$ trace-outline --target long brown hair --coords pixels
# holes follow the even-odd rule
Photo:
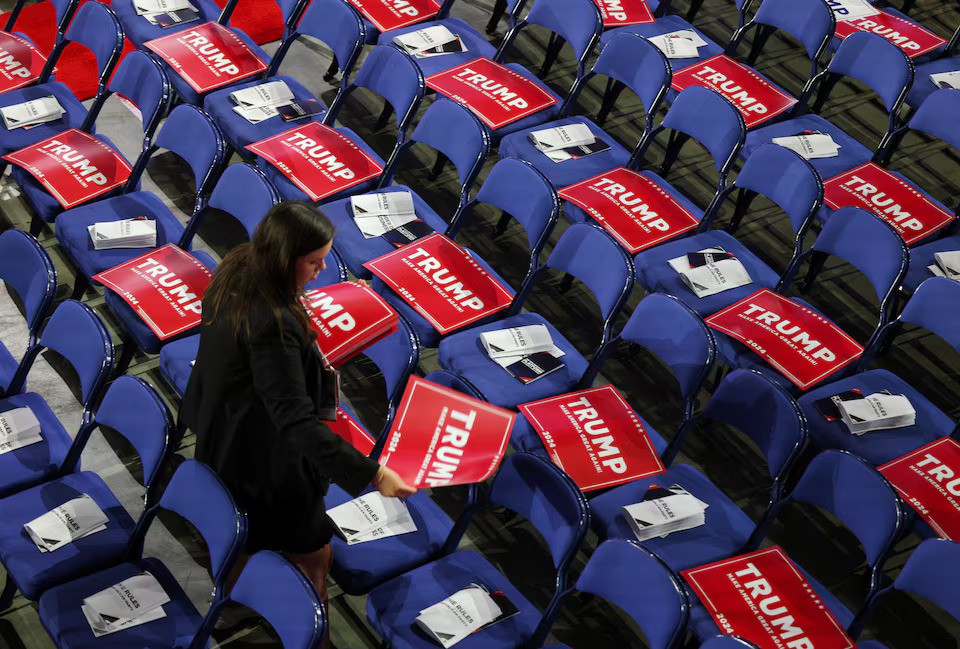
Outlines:
[[[255,229],[251,242],[239,245],[224,257],[204,295],[203,320],[208,324],[213,321],[223,304],[228,298],[233,301],[232,316],[232,329],[236,338],[243,329],[249,337],[250,332],[249,319],[251,308],[256,301],[263,300],[269,305],[282,332],[282,317],[284,310],[290,310],[308,335],[312,333],[307,316],[298,301],[303,289],[297,284],[296,259],[324,247],[332,240],[335,230],[328,218],[312,204],[302,201],[284,201],[272,207]]]

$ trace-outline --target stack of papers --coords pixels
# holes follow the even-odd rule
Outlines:
[[[668,260],[669,265],[679,273],[682,282],[700,299],[727,290],[750,284],[752,280],[740,261],[719,247],[706,249]]]
[[[657,47],[668,58],[695,58],[699,56],[698,48],[707,45],[706,41],[693,30],[688,29],[671,32],[646,39]]]
[[[51,552],[69,543],[106,529],[107,517],[94,500],[87,493],[70,500],[24,525],[24,529],[41,552]]]
[[[187,0],[134,0],[134,6],[137,13],[152,23],[163,27],[167,27],[178,24],[200,20],[199,10]]]
[[[560,162],[604,151],[610,149],[609,145],[597,139],[586,124],[575,123],[567,125],[534,131],[529,134],[529,138],[535,147],[554,162]]]
[[[100,250],[120,248],[151,248],[156,247],[156,221],[145,217],[137,217],[118,221],[100,222],[90,225],[87,229],[95,250]]]
[[[42,441],[41,428],[36,417],[29,407],[22,407],[0,413],[0,454]]]
[[[664,537],[673,532],[690,529],[704,524],[705,518],[704,510],[709,506],[693,496],[677,484],[667,488],[651,486],[647,491],[642,502],[624,506],[622,509],[628,523],[639,541],[644,541],[657,536]]]
[[[859,19],[864,17],[878,14],[880,11],[874,7],[866,0],[831,0],[828,4],[832,10],[837,21],[850,21]]]
[[[229,93],[229,98],[237,105],[232,109],[253,124],[275,116],[279,114],[277,107],[291,104],[294,99],[294,94],[283,80],[273,81],[274,82],[263,83]]]
[[[960,281],[960,250],[956,251],[945,251],[935,253],[934,257],[936,263],[927,267],[937,276],[942,276],[956,281]]]
[[[451,32],[443,24],[399,35],[393,38],[393,42],[409,54],[417,58],[427,58],[445,54],[462,52],[466,50],[459,36]]]
[[[898,395],[883,392],[879,392],[857,399],[838,400],[836,403],[842,420],[852,434],[859,435],[872,431],[909,426],[915,424],[916,414],[908,398],[902,394]]]
[[[161,606],[169,601],[169,597],[155,577],[148,572],[143,572],[84,599],[80,607],[96,638],[101,636],[163,618],[167,615]]]
[[[960,90],[960,70],[953,71],[943,72],[929,75],[930,80],[939,88],[950,88]]]
[[[565,353],[553,343],[549,331],[545,325],[538,324],[484,332],[480,334],[481,343],[490,358],[523,383],[531,382],[563,367],[564,363],[560,359]]]
[[[837,157],[841,147],[827,134],[810,132],[793,136],[773,138],[773,143],[794,151],[807,160],[813,159]]]
[[[4,125],[8,130],[31,127],[43,123],[59,119],[65,112],[55,97],[51,95],[22,103],[4,107],[0,109]]]
[[[417,625],[430,637],[445,648],[452,646],[472,633],[516,614],[518,610],[501,591],[490,593],[483,586],[474,583],[436,604],[422,610],[415,620]]]
[[[410,514],[405,503],[400,498],[387,498],[376,492],[371,492],[328,510],[327,514],[335,524],[340,533],[349,545],[417,531],[417,527]]]

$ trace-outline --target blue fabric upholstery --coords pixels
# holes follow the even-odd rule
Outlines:
[[[917,109],[931,93],[939,89],[930,78],[931,74],[960,70],[960,56],[955,55],[916,65],[914,82],[906,98],[906,102],[912,109]]]
[[[160,351],[160,362],[159,369],[164,377],[181,397],[184,393],[193,367],[189,364],[196,359],[199,346],[199,333],[175,341],[164,346]]]
[[[641,36],[632,33],[628,30],[620,33],[619,28],[604,33],[604,37],[613,32],[613,37],[606,40],[601,36],[601,41],[604,45],[592,69],[593,73],[607,76],[620,82],[631,89],[640,101],[648,116],[657,110],[672,77],[671,64],[657,48]]]
[[[915,594],[934,603],[953,616],[956,620],[960,620],[960,600],[957,596],[957,589],[960,582],[958,555],[960,555],[960,544],[954,541],[937,539],[923,542],[914,551],[895,580],[893,587],[898,590]]]
[[[701,143],[710,153],[714,160],[717,171],[722,171],[730,159],[735,156],[741,147],[745,131],[743,118],[731,102],[716,92],[701,86],[690,86],[677,95],[661,124],[663,128],[676,130],[689,136]]]
[[[258,223],[272,206],[279,202],[280,198],[273,186],[262,172],[252,165],[236,163],[228,166],[218,180],[209,198],[209,206],[229,213],[241,223],[251,239]]]
[[[38,393],[28,392],[8,397],[0,402],[0,412],[20,407],[29,407],[40,423],[43,441],[0,455],[0,495],[5,496],[32,485],[51,479],[64,461],[71,444],[71,438],[44,399]]]
[[[958,136],[954,127],[955,121],[960,115],[960,90],[949,88],[942,88],[931,94],[917,109],[910,119],[908,125],[910,129],[922,132],[950,144],[955,149],[960,149],[960,136]]]
[[[909,88],[913,79],[912,66],[901,49],[885,38],[877,35],[864,32],[857,32],[844,39],[831,60],[827,69],[831,72],[853,78],[867,85],[883,100],[888,112],[894,108],[897,100],[905,88]]]
[[[954,305],[960,297],[960,287],[957,283],[945,278],[931,278],[921,285],[914,298],[909,301],[897,320],[922,327],[938,335],[956,350],[960,350],[960,328],[954,318],[944,318],[942,309],[945,304]]]
[[[617,27],[605,31],[601,36],[600,44],[604,46],[618,34],[623,33],[635,34],[645,38],[681,30],[693,30],[708,44],[699,48],[697,57],[669,59],[672,70],[676,71],[723,53],[723,47],[712,40],[684,19],[677,15],[668,15],[659,18],[653,23]]]
[[[436,26],[444,26],[452,33],[459,37],[465,51],[461,53],[452,53],[424,58],[414,58],[415,62],[425,77],[453,68],[472,60],[478,56],[492,59],[496,53],[496,48],[481,34],[461,19],[448,17],[442,19],[426,21],[380,34],[376,41],[380,45],[387,45],[392,44],[397,36]]]
[[[197,107],[187,105],[174,107],[157,134],[155,141],[156,146],[173,152],[186,162],[193,174],[197,192],[209,191],[209,184],[214,173],[220,171],[219,167],[224,155],[224,147],[220,131],[207,115]]]
[[[110,92],[124,97],[136,106],[143,116],[140,121],[144,133],[152,136],[152,131],[167,112],[170,90],[166,76],[158,60],[152,55],[140,50],[133,50],[124,56],[110,80],[108,88]],[[178,137],[170,134],[167,139],[174,142]],[[198,146],[199,154],[205,153],[205,148]],[[180,122],[184,119],[179,117],[176,121]],[[189,136],[190,130],[183,134]]]
[[[93,310],[79,302],[68,300],[59,305],[43,330],[40,340],[40,344],[59,353],[68,360],[78,374],[81,384],[82,403],[86,404],[91,402],[105,379],[112,361],[112,345],[110,337],[103,323]]]
[[[810,59],[815,59],[824,40],[833,34],[835,27],[832,11],[825,3],[818,0],[788,0],[764,3],[758,7],[753,19],[754,23],[771,26],[784,31],[792,36],[804,47]]]
[[[116,0],[109,5],[116,13],[123,27],[125,35],[138,47],[142,47],[145,42],[152,40],[193,27],[200,24],[217,20],[222,9],[211,0],[191,0],[192,4],[200,11],[199,21],[166,27],[155,25],[136,12],[133,0]]]

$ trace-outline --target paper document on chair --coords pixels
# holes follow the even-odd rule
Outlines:
[[[623,506],[622,511],[631,529],[639,541],[644,541],[657,536],[664,537],[673,532],[694,528],[704,524],[705,520],[704,510],[709,506],[690,494],[677,483],[667,488],[651,485],[641,502]]]
[[[444,25],[437,25],[395,36],[392,41],[399,46],[409,54],[417,58],[426,58],[451,53],[456,53],[466,51],[459,36],[453,33]]]
[[[445,648],[452,646],[475,631],[497,619],[503,613],[486,589],[476,584],[472,584],[467,588],[459,591],[438,603],[422,610],[415,620],[417,625],[428,635]]]
[[[249,108],[237,105],[233,107],[233,111],[254,125],[267,119],[277,116],[279,113],[276,106],[268,106]]]
[[[695,58],[699,56],[699,46],[706,45],[706,42],[691,30],[681,30],[681,31],[650,37],[647,40],[661,51],[666,57],[671,59],[680,58]]]
[[[41,552],[51,552],[69,543],[106,529],[107,516],[89,495],[84,495],[70,500],[25,524],[24,529]]]
[[[341,534],[349,545],[416,531],[417,527],[410,514],[406,504],[400,498],[387,498],[376,492],[372,492],[327,510],[327,514],[335,524]]]
[[[829,5],[837,21],[848,21],[878,14],[880,11],[874,7],[866,0],[828,0],[827,4]]]
[[[29,407],[22,407],[0,413],[0,454],[42,441],[41,427],[36,417]]]
[[[501,358],[554,350],[555,346],[546,325],[540,324],[523,326],[490,331],[481,333],[480,338],[483,346],[490,358],[495,360]]]
[[[942,275],[951,279],[960,279],[960,250],[954,251],[944,251],[935,253],[934,258],[936,263],[936,267],[940,270]]]
[[[283,80],[259,84],[231,92],[228,97],[240,107],[249,108],[256,108],[268,106],[276,106],[288,103],[294,99],[294,94]]]
[[[897,395],[883,392],[877,392],[858,399],[838,400],[836,404],[842,420],[852,434],[859,435],[872,431],[889,429],[914,425],[916,417],[915,411],[908,398],[901,394]]]
[[[375,238],[417,219],[411,192],[407,191],[398,192],[382,192],[351,196],[351,205],[355,223],[365,238]]]
[[[741,262],[720,247],[706,249],[668,260],[668,264],[677,271],[684,284],[699,298],[706,297],[727,290],[750,284],[752,280]]]
[[[104,635],[159,619],[167,615],[161,606],[171,600],[155,577],[147,571],[138,575],[124,580],[83,600],[81,609],[96,637]]]
[[[156,220],[145,217],[136,217],[117,221],[98,222],[88,226],[88,232],[95,250],[99,250],[119,248],[152,248],[156,246]]]
[[[50,95],[22,103],[0,108],[4,125],[9,130],[27,127],[59,119],[65,111],[54,96]]]
[[[937,73],[929,75],[930,80],[939,88],[950,88],[960,90],[960,70]]]
[[[592,144],[596,139],[588,125],[579,123],[575,123],[567,125],[539,130],[531,132],[529,136],[534,145],[542,152],[546,152],[584,145]]]
[[[840,147],[829,134],[817,133],[805,133],[794,136],[772,138],[773,143],[791,150],[799,154],[807,160],[823,158],[838,157]]]
[[[187,0],[134,0],[134,7],[138,15],[144,16],[144,15],[174,12],[192,7],[191,3]]]

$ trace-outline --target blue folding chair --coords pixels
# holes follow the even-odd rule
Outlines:
[[[448,233],[457,226],[490,148],[490,139],[486,128],[468,109],[453,101],[441,98],[430,104],[408,140],[402,143],[398,152],[382,176],[377,192],[411,192],[416,216],[436,231]],[[428,180],[435,180],[444,160],[451,160],[460,182],[458,205],[448,220],[441,217],[414,191],[405,185],[391,185],[398,163],[407,149],[415,143],[420,143],[433,147],[437,152],[437,162]],[[354,221],[351,199],[347,197],[324,204],[322,210],[338,230],[333,242],[353,275],[367,280],[373,275],[363,264],[394,250],[394,246],[382,237],[365,238]],[[450,133],[456,133],[458,137],[450,137]]]
[[[413,620],[421,610],[438,602],[473,583],[482,584],[489,592],[502,591],[519,612],[458,642],[465,649],[502,647],[541,646],[565,596],[569,592],[568,569],[587,532],[589,516],[585,499],[571,479],[557,467],[539,457],[525,453],[516,453],[505,458],[486,492],[481,499],[482,504],[502,507],[528,520],[541,535],[549,549],[555,571],[551,579],[554,583],[554,592],[542,615],[493,564],[476,552],[464,550],[454,552],[472,516],[463,516],[445,546],[445,556],[397,577],[373,589],[367,597],[367,619],[386,645],[399,649],[436,646],[434,642],[417,630]]]
[[[36,601],[42,592],[51,587],[118,563],[123,555],[135,526],[134,520],[100,476],[95,472],[78,470],[80,457],[94,429],[102,425],[118,433],[136,449],[142,466],[143,484],[148,494],[155,489],[154,480],[168,452],[173,426],[171,415],[154,388],[141,379],[122,375],[109,385],[93,419],[81,427],[59,472],[62,477],[0,499],[0,558],[7,572],[5,587],[0,598],[0,610],[8,609],[18,589],[28,600]],[[106,529],[72,542],[52,552],[40,552],[23,530],[25,524],[72,499],[85,494],[93,499],[107,517]]]
[[[57,307],[45,326],[37,344],[31,348],[20,363],[7,392],[10,396],[0,400],[0,412],[22,407],[29,407],[40,423],[43,440],[0,455],[0,496],[4,496],[51,479],[60,473],[71,445],[71,438],[44,398],[36,392],[22,392],[36,358],[45,348],[57,352],[72,366],[80,380],[83,425],[91,421],[93,405],[99,400],[113,364],[113,349],[109,333],[100,318],[87,305],[67,299]]]
[[[307,121],[316,121],[332,125],[333,121],[326,110],[307,119],[291,123],[276,115],[254,124],[234,111],[235,105],[229,97],[231,93],[268,82],[281,81],[285,83],[297,101],[318,100],[300,81],[288,74],[280,74],[279,69],[291,46],[304,35],[320,41],[331,49],[335,61],[342,61],[343,74],[331,106],[336,112],[345,95],[349,77],[361,53],[364,41],[364,26],[359,14],[345,0],[318,0],[310,3],[299,22],[274,55],[263,78],[245,82],[206,94],[203,102],[204,108],[223,130],[225,138],[240,155],[252,159],[252,154],[245,150],[246,146],[290,129]]]
[[[531,290],[545,277],[547,269],[563,272],[581,281],[597,301],[603,322],[601,338],[593,350],[594,356],[610,341],[614,321],[622,308],[633,286],[633,271],[630,259],[609,234],[598,227],[586,224],[575,224],[565,231],[545,263],[531,274],[506,313],[506,317],[447,336],[439,343],[438,358],[440,366],[466,378],[492,403],[515,410],[518,404],[534,401],[589,385],[588,361],[552,324],[539,314],[521,311]],[[564,352],[562,367],[532,382],[525,384],[514,379],[499,365],[489,358],[480,342],[482,332],[537,324],[546,326],[554,344]]]
[[[94,134],[94,127],[104,102],[112,93],[123,96],[136,106],[140,112],[143,137],[141,148],[132,170],[146,164],[145,157],[160,122],[167,112],[170,96],[167,79],[157,60],[150,54],[139,51],[131,51],[116,69],[105,91],[98,93],[81,129],[87,133]],[[14,166],[11,173],[13,179],[22,190],[23,197],[32,209],[31,233],[38,235],[44,223],[52,223],[64,209],[60,203],[37,179],[22,167]],[[131,191],[136,187],[124,185],[99,196],[99,200],[126,191]],[[71,26],[71,31],[81,17],[92,19],[97,18],[83,11],[85,4],[78,12]],[[119,149],[105,135],[94,136],[119,154]],[[111,14],[108,19],[115,21],[115,17]]]
[[[689,605],[683,586],[677,576],[654,555],[635,542],[618,540],[601,543],[590,558],[575,585],[577,591],[594,595],[614,604],[621,610],[641,629],[650,649],[673,649],[681,646],[685,636]],[[569,649],[566,644],[550,644],[543,649]]]
[[[664,294],[650,294],[645,297],[635,309],[619,334],[600,352],[584,377],[584,384],[591,384],[611,351],[623,343],[639,346],[656,355],[671,371],[678,384],[683,406],[683,416],[677,425],[670,445],[642,416],[636,415],[666,467],[670,465],[694,421],[697,397],[713,370],[716,354],[714,338],[700,317],[675,297]],[[546,448],[524,415],[519,413],[511,433],[511,443],[515,448],[547,456]]]
[[[940,87],[929,78],[931,74],[953,71],[960,69],[960,55],[957,54],[960,47],[960,24],[947,44],[938,56],[929,61],[921,62],[914,61],[915,69],[915,83],[911,88],[906,100],[907,105],[915,110],[925,101],[927,97]]]
[[[541,253],[556,222],[559,201],[550,183],[527,163],[513,159],[506,159],[499,162],[491,171],[477,195],[465,208],[459,220],[447,230],[454,237],[467,215],[478,203],[487,203],[503,211],[497,230],[502,234],[512,218],[520,224],[526,236],[530,251],[526,275],[516,290],[487,262],[469,248],[463,248],[490,276],[514,296],[506,314],[518,313],[522,301],[536,271],[542,267]],[[424,347],[437,347],[443,337],[454,333],[442,334],[425,318],[379,277],[374,276],[372,286],[390,305],[410,322]],[[499,312],[478,322],[493,321],[501,316]]]
[[[865,556],[867,578],[869,585],[865,594],[857,598],[859,603],[856,608],[859,614],[880,588],[881,570],[902,527],[903,514],[899,499],[894,489],[882,475],[856,455],[840,451],[824,451],[815,457],[806,468],[786,500],[815,506],[839,520],[858,540]],[[850,628],[857,616],[819,581],[808,573],[802,566],[798,566],[805,579],[842,628]],[[702,639],[717,635],[721,631],[702,603],[698,600],[691,603],[690,628],[697,637]],[[806,542],[807,535],[795,535]],[[789,546],[784,548],[789,553]]]
[[[622,485],[591,499],[592,526],[601,538],[635,539],[634,535],[624,517],[622,507],[640,502],[651,485],[665,487],[677,484],[708,505],[704,525],[643,541],[643,545],[677,571],[699,565],[703,565],[758,547],[783,500],[786,480],[796,463],[806,439],[806,425],[797,403],[786,391],[759,373],[738,369],[724,378],[704,409],[700,418],[734,427],[752,441],[762,453],[770,480],[770,494],[762,514],[755,522],[736,505],[734,501],[698,470],[687,464],[673,464],[663,473]]]
[[[792,136],[810,132],[828,134],[840,147],[839,155],[833,157],[808,160],[823,178],[830,178],[870,161],[875,151],[880,150],[900,123],[900,112],[914,77],[911,63],[901,49],[883,37],[868,33],[856,33],[845,39],[824,71],[818,75],[805,91],[791,113],[792,118],[753,130],[749,133],[741,155],[747,159],[759,147],[775,138]],[[888,115],[887,125],[873,151],[820,115],[823,108],[837,84],[845,76],[867,85],[882,100]]]
[[[47,590],[40,596],[38,612],[41,622],[55,645],[61,648],[79,649],[85,647],[123,646],[150,649],[167,649],[187,646],[201,628],[203,618],[169,568],[160,559],[143,557],[144,537],[161,510],[171,512],[185,519],[198,531],[208,550],[214,587],[213,602],[222,598],[228,574],[246,538],[246,519],[224,485],[210,468],[198,461],[187,458],[176,470],[157,504],[147,509],[133,533],[124,562]],[[81,609],[83,599],[145,571],[156,578],[171,601],[162,605],[165,614],[163,618],[123,630],[119,636],[95,637]]]
[[[77,268],[72,297],[80,300],[95,274],[126,262],[144,253],[143,249],[124,248],[95,250],[91,245],[88,227],[100,222],[113,222],[135,217],[146,217],[156,222],[156,247],[174,243],[189,249],[189,239],[199,225],[199,218],[224,162],[225,148],[218,128],[201,109],[181,104],[173,109],[152,143],[144,150],[120,195],[93,202],[63,212],[57,219],[56,235],[61,247]],[[186,228],[154,192],[135,191],[151,156],[161,148],[172,152],[185,162],[193,173],[196,188],[193,207]]]
[[[714,202],[712,210],[705,214],[693,236],[672,240],[638,253],[634,258],[637,280],[647,291],[660,291],[676,296],[702,316],[717,312],[762,288],[781,290],[785,277],[791,276],[803,252],[806,235],[823,202],[823,184],[810,164],[793,151],[768,143],[747,160],[733,184],[722,193],[724,199],[738,189],[734,212],[726,230],[710,229],[724,201]],[[782,273],[778,273],[761,260],[758,255],[732,235],[749,212],[750,204],[759,195],[764,195],[784,211],[795,236],[794,250]],[[720,247],[742,263],[752,281],[747,285],[698,298],[668,263],[672,259],[705,249]]]
[[[812,443],[821,448],[838,448],[848,450],[877,465],[885,463],[946,435],[960,439],[960,432],[952,418],[938,408],[905,380],[884,369],[866,369],[873,357],[887,346],[892,344],[904,325],[914,325],[932,332],[960,353],[960,333],[952,319],[943,316],[960,304],[960,285],[945,278],[930,278],[921,285],[898,317],[881,330],[859,360],[852,375],[812,390],[801,397],[799,402],[808,420]],[[907,396],[916,413],[916,423],[912,426],[875,431],[863,436],[851,435],[841,421],[828,422],[813,404],[816,400],[858,388],[864,396],[884,390]]]
[[[190,648],[202,649],[206,647],[216,621],[225,606],[232,602],[253,610],[269,623],[281,641],[283,649],[319,649],[327,629],[328,620],[325,606],[316,589],[299,568],[281,555],[271,551],[259,551],[250,558],[228,594],[215,603],[205,617],[203,624],[191,643]]]
[[[37,345],[41,325],[51,312],[58,283],[56,269],[50,256],[34,237],[22,231],[11,229],[0,233],[0,279],[15,292],[23,309],[27,327],[27,343],[23,354],[23,358]],[[7,391],[16,372],[20,361],[14,357],[4,344],[0,341],[0,396],[7,396]]]
[[[645,119],[642,133],[634,151],[645,149],[647,139],[653,131],[653,121],[661,106],[671,83],[672,74],[669,62],[657,48],[641,37],[625,33],[610,41],[600,54],[591,71],[578,80],[562,105],[559,115],[560,119],[509,134],[501,140],[498,150],[499,157],[516,157],[530,162],[558,188],[576,183],[617,167],[628,166],[631,161],[631,152],[596,125],[603,122],[612,106],[602,105],[596,122],[582,116],[569,117],[585,85],[594,75],[602,74],[624,87],[628,87],[637,95],[645,109]],[[608,144],[610,148],[605,151],[556,163],[534,146],[530,138],[533,131],[575,124],[587,126],[597,139]]]

